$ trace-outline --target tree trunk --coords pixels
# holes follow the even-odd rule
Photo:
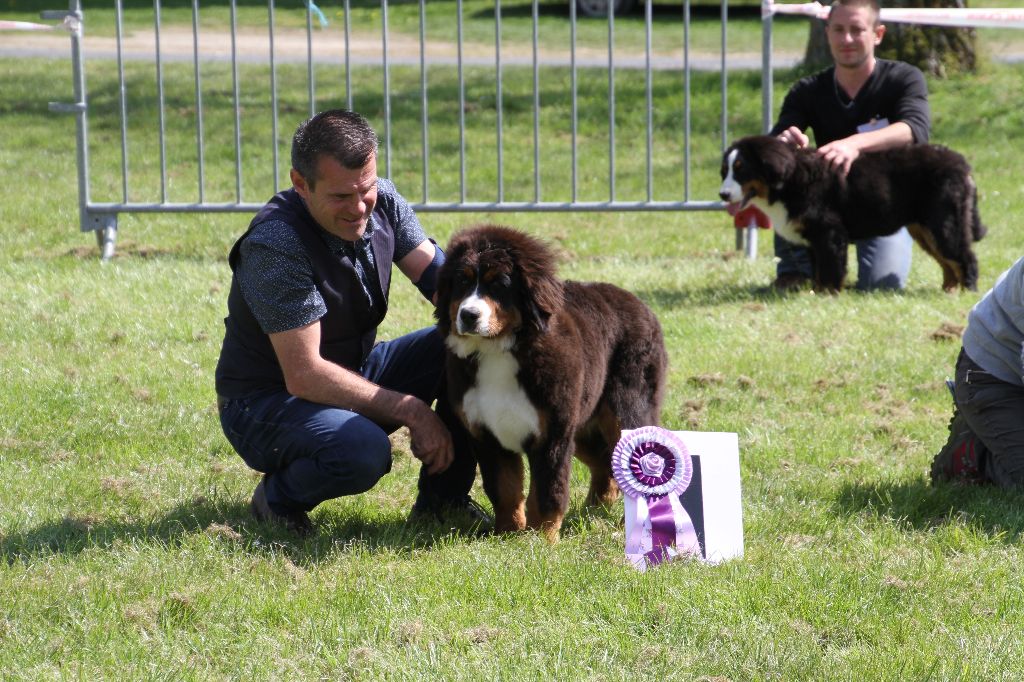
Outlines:
[[[974,29],[947,28],[927,26],[898,22],[886,23],[886,34],[876,50],[876,57],[900,60],[916,66],[927,74],[938,77],[945,77],[952,74],[975,71],[977,66],[976,33]],[[832,60],[825,34],[825,23],[812,18],[809,37],[804,60],[804,67],[810,70],[818,70],[831,64]],[[890,0],[885,3],[886,7],[921,7],[936,8],[963,7],[967,4],[962,0]]]

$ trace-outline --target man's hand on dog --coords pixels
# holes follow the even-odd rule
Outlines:
[[[794,126],[791,126],[778,135],[778,139],[797,148],[803,148],[809,145],[809,137],[798,128]]]
[[[410,433],[412,454],[422,462],[430,475],[439,473],[447,469],[453,460],[453,447],[451,437],[447,428],[434,411],[429,408],[425,403],[421,403],[424,409],[417,410],[414,418],[407,423]]]
[[[843,176],[847,175],[853,162],[860,156],[860,150],[855,146],[844,139],[840,139],[827,144],[817,149],[816,153],[827,161],[833,169],[839,171]]]
[[[816,153],[828,161],[831,167],[845,176],[849,171],[852,164],[860,155],[859,148],[845,140],[836,140],[817,149]],[[804,148],[808,146],[810,141],[808,136],[797,127],[791,126],[777,135],[779,140],[798,148]]]

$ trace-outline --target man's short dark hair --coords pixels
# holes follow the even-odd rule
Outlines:
[[[378,139],[375,132],[364,117],[355,112],[342,109],[334,109],[318,113],[298,126],[292,141],[291,158],[292,167],[304,178],[311,189],[315,189],[317,179],[317,165],[320,157],[325,155],[333,158],[345,168],[353,170],[361,169],[377,151]]]
[[[831,12],[838,6],[843,6],[849,8],[866,7],[872,10],[874,18],[874,25],[878,26],[880,11],[880,3],[876,0],[834,0],[830,6],[829,19],[831,16]]]

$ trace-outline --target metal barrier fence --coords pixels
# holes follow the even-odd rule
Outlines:
[[[95,231],[104,260],[113,255],[120,213],[254,212],[288,180],[280,158],[298,121],[327,106],[345,106],[366,113],[381,134],[381,174],[393,178],[416,211],[483,212],[538,211],[677,211],[721,209],[718,198],[692,198],[693,149],[697,139],[717,174],[717,154],[727,145],[729,130],[727,0],[720,4],[721,38],[717,55],[691,55],[691,8],[688,0],[680,8],[678,24],[658,21],[660,48],[654,47],[655,25],[651,0],[646,1],[642,32],[630,21],[630,36],[642,35],[642,47],[621,48],[612,2],[600,28],[603,48],[595,45],[594,20],[586,20],[587,38],[582,42],[574,1],[567,2],[568,21],[541,21],[538,0],[531,2],[528,37],[506,38],[501,0],[494,0],[492,43],[481,40],[478,10],[469,40],[462,0],[456,1],[445,41],[429,38],[427,0],[419,0],[418,29],[390,27],[388,0],[381,0],[375,29],[354,22],[367,16],[366,5],[347,0],[331,16],[342,28],[318,29],[330,21],[311,0],[300,10],[288,10],[284,27],[274,0],[267,0],[266,30],[260,37],[239,28],[237,0],[229,0],[226,31],[208,28],[223,15],[192,0],[186,30],[180,8],[172,31],[163,22],[161,0],[154,0],[151,41],[143,49],[127,38],[122,0],[114,0],[113,46],[97,97],[87,90],[82,0],[69,0],[69,11],[43,12],[43,18],[64,19],[71,37],[74,101],[50,109],[75,114],[81,230]],[[702,134],[695,137],[692,90],[698,70],[702,89],[720,89],[717,127],[701,119]],[[771,108],[771,15],[763,13],[761,60],[752,66],[762,71],[762,126],[767,130]],[[208,151],[212,140],[230,139],[231,158],[211,160]],[[440,115],[450,120],[457,108],[457,139],[430,126]],[[654,90],[677,109],[656,111]],[[98,139],[89,128],[102,109],[104,125]],[[624,106],[616,95],[627,91],[630,99]],[[100,166],[91,165],[91,156],[102,156]]]

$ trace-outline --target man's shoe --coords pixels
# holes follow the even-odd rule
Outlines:
[[[778,275],[771,285],[771,289],[777,292],[789,292],[799,290],[810,287],[810,278],[802,274],[796,273],[784,273]]]
[[[984,481],[983,466],[988,453],[987,449],[971,430],[962,414],[954,406],[954,413],[949,425],[950,434],[946,444],[934,458],[931,469],[931,479],[933,484],[942,482],[979,483]]]
[[[442,522],[459,517],[477,525],[493,525],[493,519],[481,505],[474,500],[468,494],[461,497],[450,499],[443,499],[430,496],[426,496],[421,493],[414,504],[409,516],[410,520],[417,521],[423,520],[427,521]]]
[[[266,498],[265,485],[267,476],[265,474],[254,490],[251,502],[251,512],[258,521],[278,523],[301,537],[307,537],[313,533],[313,524],[305,512],[297,510],[283,514],[279,514],[270,508]]]
[[[483,525],[488,525],[493,524],[493,519],[486,509],[467,494],[466,496],[449,504],[447,508],[450,513],[456,513],[461,514],[470,519],[474,522]]]

